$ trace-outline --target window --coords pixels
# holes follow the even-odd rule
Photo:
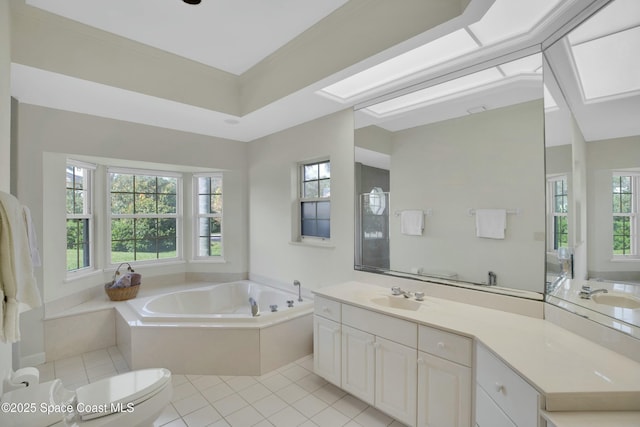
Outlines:
[[[155,173],[149,171],[108,169],[109,186],[111,263],[116,264],[123,262],[169,259],[178,258],[179,239],[180,199],[181,176],[163,172]]]
[[[627,173],[614,173],[612,181],[612,185],[613,241],[613,255],[622,257],[637,256],[637,231],[638,191],[640,180],[640,174]]]
[[[93,241],[92,189],[93,167],[69,161],[66,168],[66,256],[67,272],[72,272],[92,267],[93,253],[92,249]]]
[[[568,222],[567,218],[568,206],[568,201],[567,180],[566,176],[556,176],[548,179],[549,192],[550,196],[549,205],[549,225],[550,229],[548,234],[550,238],[548,245],[548,249],[554,251],[562,247],[568,247]]]
[[[300,230],[302,238],[309,237],[326,239],[330,238],[330,161],[321,161],[323,162],[309,163],[301,165],[301,182],[300,215],[301,226]]]
[[[194,176],[195,197],[195,201],[197,205],[195,210],[196,214],[196,257],[203,257],[222,256],[223,247],[222,234],[222,220],[223,198],[222,187],[223,179],[222,174],[212,174],[208,175]]]

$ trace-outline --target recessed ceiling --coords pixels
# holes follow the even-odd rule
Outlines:
[[[189,5],[179,0],[17,0],[15,4],[25,3],[34,10],[39,9],[163,50],[236,75],[242,74],[283,46],[296,46],[296,38],[329,15],[344,12],[347,0],[205,0],[199,5]],[[11,94],[23,103],[43,106],[241,141],[249,141],[352,106],[355,102],[342,103],[318,94],[319,90],[382,63],[391,58],[416,49],[438,60],[448,55],[446,47],[438,53],[429,49],[435,49],[438,37],[455,38],[449,33],[480,39],[480,34],[470,33],[471,24],[478,21],[492,5],[502,4],[498,10],[509,7],[510,0],[472,0],[461,16],[334,73],[244,115],[234,116],[217,111],[131,91],[17,63],[12,64]],[[532,20],[522,24],[515,44],[504,46],[501,42],[480,56],[467,55],[464,48],[454,53],[458,58],[442,67],[435,73],[429,68],[426,74],[419,72],[405,79],[400,79],[387,86],[374,81],[370,84],[381,88],[373,97],[398,89],[397,84],[408,85],[446,75],[451,72],[540,43],[544,38],[543,24],[528,32],[530,26],[540,22],[540,17],[552,17],[560,23],[584,9],[584,0],[525,0]],[[393,80],[398,76],[381,67],[379,77]],[[502,36],[482,33],[488,40]],[[507,15],[511,25],[515,19]],[[508,26],[497,32],[510,30]]]
[[[189,5],[180,0],[26,0],[27,4],[76,21],[210,66],[233,74],[240,75],[272,53],[344,4],[346,0],[206,0],[197,5]]]

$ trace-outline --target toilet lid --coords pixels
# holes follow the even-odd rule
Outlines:
[[[124,412],[132,410],[131,404],[135,405],[148,399],[160,391],[171,382],[171,374],[169,370],[162,368],[156,369],[146,369],[134,371],[108,378],[80,387],[76,390],[77,400],[76,409],[82,420],[86,420],[103,416],[116,412]]]

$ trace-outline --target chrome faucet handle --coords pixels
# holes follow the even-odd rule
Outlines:
[[[582,290],[586,291],[590,291],[591,289],[590,285],[583,285],[582,288]]]
[[[403,293],[402,289],[399,287],[395,286],[391,288],[392,294],[393,295],[402,295]]]
[[[415,292],[414,294],[416,302],[417,301],[424,301],[425,292]]]

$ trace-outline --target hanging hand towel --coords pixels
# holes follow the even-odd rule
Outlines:
[[[421,210],[405,210],[401,212],[401,233],[407,235],[422,235],[424,227],[424,212]]]
[[[477,237],[483,238],[500,239],[505,239],[506,219],[507,214],[505,209],[476,209],[475,213],[476,217],[476,225]]]
[[[6,342],[15,342],[20,340],[19,321],[19,304],[23,303],[32,308],[41,306],[41,300],[34,275],[26,223],[23,207],[14,196],[0,191],[0,255],[0,294],[2,306],[0,321],[0,340]]]

